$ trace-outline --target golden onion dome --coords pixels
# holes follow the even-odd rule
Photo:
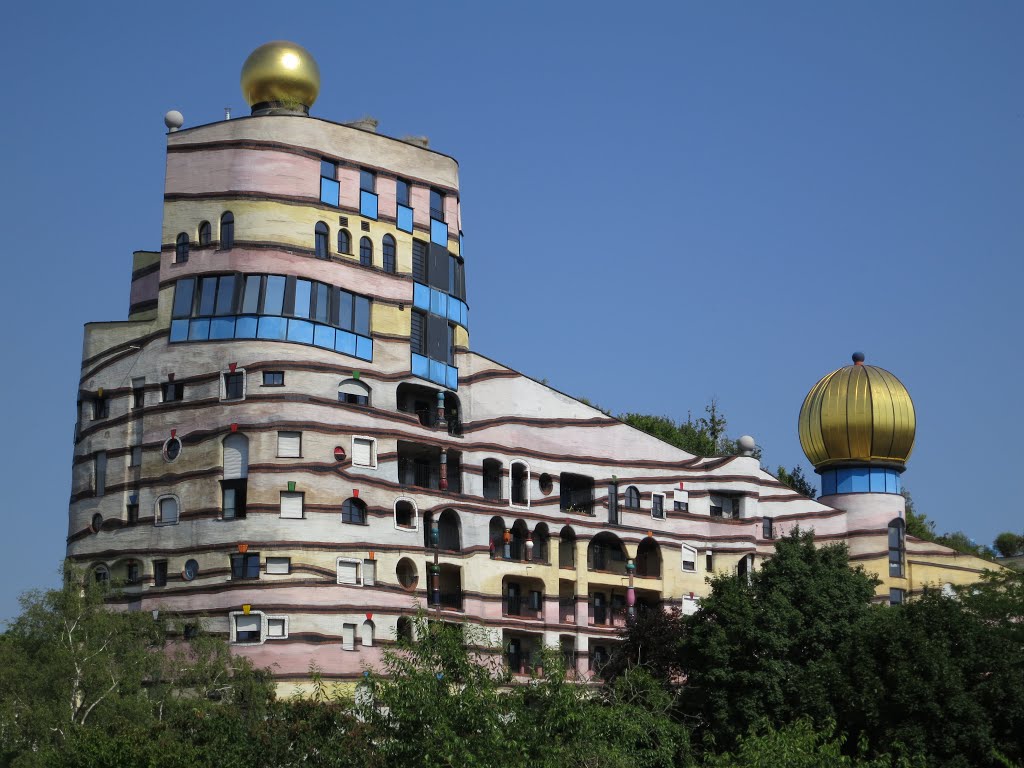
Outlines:
[[[856,353],[853,357],[854,363],[834,371],[820,380],[806,396],[799,417],[799,436],[803,450],[816,469],[847,465],[875,464],[903,468],[913,449],[916,427],[915,409],[907,389],[893,374],[881,368],[863,364],[864,354]]]
[[[241,88],[250,107],[264,106],[296,110],[307,112],[318,96],[320,85],[320,75],[318,65],[310,53],[300,45],[286,41],[272,41],[260,46],[249,55],[243,66],[241,76]]]

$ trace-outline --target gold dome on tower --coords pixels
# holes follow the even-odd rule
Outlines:
[[[286,41],[272,41],[260,46],[249,55],[243,66],[241,76],[242,92],[254,113],[263,109],[275,109],[307,113],[318,96],[320,85],[320,75],[318,65],[310,53],[300,45]]]
[[[907,389],[893,374],[881,368],[863,364],[864,354],[858,353],[853,356],[854,362],[825,376],[807,394],[799,415],[799,437],[806,456],[818,470],[829,467],[870,464],[903,468],[913,449],[916,429],[916,418],[913,403]]]

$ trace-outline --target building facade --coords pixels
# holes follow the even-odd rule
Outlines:
[[[600,667],[630,609],[673,604],[693,612],[711,573],[753,570],[793,526],[813,527],[820,541],[845,541],[855,560],[881,577],[878,599],[897,601],[926,587],[973,581],[986,563],[905,535],[899,477],[914,442],[913,403],[894,376],[858,361],[824,378],[809,395],[801,415],[801,439],[824,484],[821,500],[804,498],[764,471],[751,455],[697,458],[469,349],[469,316],[457,162],[416,138],[400,140],[377,134],[371,121],[343,125],[307,115],[319,89],[319,72],[307,51],[291,43],[270,43],[250,55],[241,78],[253,115],[181,130],[181,116],[170,112],[161,249],[134,253],[128,321],[91,323],[85,329],[67,553],[97,578],[122,580],[128,609],[174,611],[194,626],[228,635],[237,652],[272,670],[284,684],[305,679],[311,663],[335,680],[356,680],[409,625],[416,608],[485,629],[514,672],[528,675],[544,646],[557,646],[583,677]]]

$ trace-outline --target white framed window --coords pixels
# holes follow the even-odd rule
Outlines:
[[[374,645],[375,635],[375,624],[370,620],[365,620],[360,627],[360,637],[361,645],[365,647],[371,647]]]
[[[696,613],[699,607],[698,598],[692,593],[682,596],[681,605],[682,615],[692,615]]]
[[[278,431],[278,447],[277,456],[280,458],[301,458],[301,453],[302,433],[291,431]]]
[[[651,516],[655,519],[665,519],[665,494],[661,493],[652,493],[652,499]]]
[[[165,495],[157,498],[155,505],[155,525],[170,525],[178,523],[180,515],[180,506],[178,497],[174,495]]]
[[[359,466],[373,468],[377,468],[377,447],[375,438],[363,436],[353,436],[352,441],[352,449],[351,453],[353,466]]]
[[[280,517],[283,519],[302,519],[304,516],[304,492],[298,492],[282,491],[280,494]]]
[[[237,368],[233,371],[223,371],[220,380],[220,400],[225,401],[233,401],[244,400],[246,396],[246,371],[242,368]]]
[[[231,644],[248,645],[263,644],[266,634],[264,624],[264,616],[263,612],[253,611],[247,614],[242,611],[235,611],[230,613],[230,640]]]
[[[266,557],[266,573],[270,575],[285,575],[290,574],[291,568],[291,562],[290,557]]]
[[[510,506],[524,507],[528,508],[530,504],[530,489],[531,473],[528,464],[521,460],[514,460],[510,463],[509,474],[509,502]]]
[[[277,616],[268,616],[267,621],[266,640],[288,639],[289,630],[289,622],[287,617]]]
[[[361,563],[360,560],[339,557],[337,560],[337,584],[360,585],[359,571]]]
[[[343,623],[342,628],[342,649],[348,651],[352,651],[356,650],[356,643],[357,625],[354,623]]]
[[[697,572],[697,553],[696,549],[685,544],[681,545],[681,570],[684,572]]]
[[[419,531],[419,517],[418,508],[414,500],[408,497],[398,497],[394,503],[394,525],[395,529],[405,531]]]
[[[365,559],[362,564],[362,581],[364,586],[375,586],[376,560]]]

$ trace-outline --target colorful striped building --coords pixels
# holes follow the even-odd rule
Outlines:
[[[986,563],[905,535],[899,478],[914,441],[914,406],[898,379],[860,360],[825,377],[808,395],[800,419],[801,441],[822,477],[824,495],[817,502],[799,495],[760,468],[750,439],[741,440],[742,455],[700,459],[469,349],[469,316],[457,162],[416,138],[397,139],[378,134],[372,121],[342,124],[307,115],[319,91],[319,71],[307,50],[279,41],[256,49],[243,68],[242,85],[253,115],[184,129],[179,113],[169,113],[161,249],[134,253],[128,321],[89,323],[85,330],[67,554],[98,578],[123,580],[128,608],[180,613],[190,624],[228,636],[237,651],[272,669],[283,684],[304,679],[312,662],[329,678],[355,680],[409,624],[419,605],[444,618],[483,627],[516,673],[529,673],[542,646],[558,646],[581,675],[589,676],[607,656],[630,609],[672,604],[693,612],[712,572],[750,571],[773,552],[773,540],[796,526],[813,527],[820,541],[846,541],[855,560],[880,576],[879,600],[899,601],[927,586],[971,582]]]

